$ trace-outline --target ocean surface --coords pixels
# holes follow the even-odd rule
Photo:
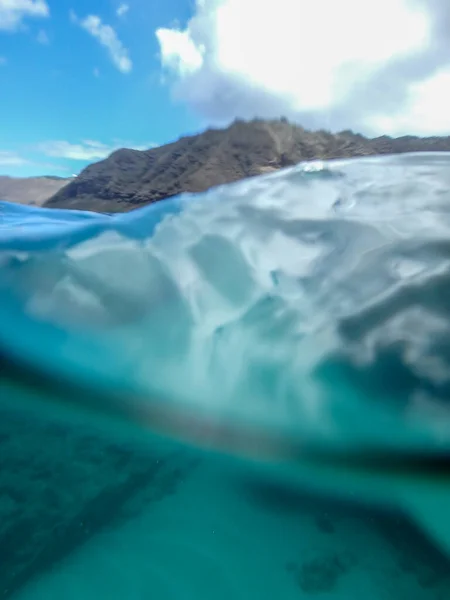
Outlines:
[[[42,209],[0,202],[0,595],[24,600],[91,599],[289,599],[444,600],[450,597],[450,483],[448,465],[450,437],[450,153],[430,153],[308,163],[195,195],[187,194],[120,215]]]

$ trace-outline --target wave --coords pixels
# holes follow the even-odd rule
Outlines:
[[[414,154],[307,164],[210,190],[200,195],[186,194],[122,215],[102,215],[79,211],[55,210],[0,203],[0,291],[4,300],[0,310],[0,340],[3,352],[46,370],[99,389],[119,390],[253,422],[257,421],[320,444],[416,450],[449,448],[450,440],[448,413],[450,394],[450,154]]]

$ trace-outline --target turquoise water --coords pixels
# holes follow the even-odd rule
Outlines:
[[[199,196],[186,195],[126,214],[113,216],[39,209],[1,203],[0,254],[0,392],[2,464],[0,479],[0,588],[5,597],[32,598],[303,598],[444,599],[450,596],[450,533],[446,517],[449,498],[446,467],[449,439],[448,331],[450,155],[423,154],[308,164],[216,189]]]

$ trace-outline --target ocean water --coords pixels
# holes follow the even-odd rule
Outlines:
[[[187,194],[119,216],[45,209],[0,203],[0,558],[0,595],[24,599],[97,598],[162,599],[283,598],[443,600],[450,597],[450,540],[448,455],[450,443],[450,155],[429,153],[310,163],[194,195]]]

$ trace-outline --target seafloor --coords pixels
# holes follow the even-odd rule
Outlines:
[[[406,518],[289,491],[255,477],[247,468],[217,456],[180,448],[141,447],[114,441],[64,425],[39,421],[26,414],[2,411],[0,423],[1,462],[0,487],[0,597],[27,600],[88,600],[96,598],[137,600],[202,599],[293,600],[312,596],[329,600],[448,600],[450,596],[450,563]]]

